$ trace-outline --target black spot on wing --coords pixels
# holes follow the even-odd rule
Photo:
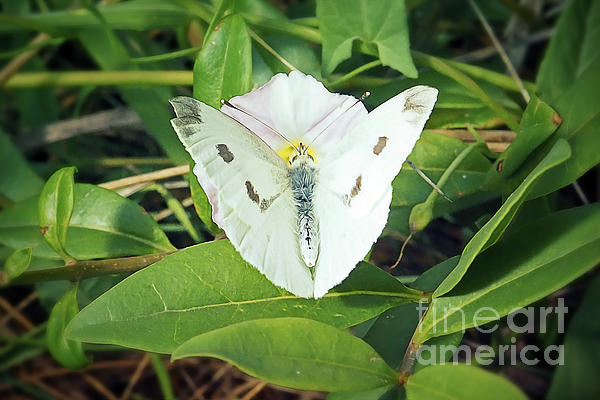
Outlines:
[[[260,205],[260,200],[259,196],[255,191],[253,184],[250,181],[246,181],[245,184],[247,191],[248,196],[250,199],[252,201],[258,205]]]
[[[425,105],[421,104],[419,104],[418,99],[419,101],[418,96],[422,93],[418,92],[417,92],[406,99],[403,111],[413,111],[419,114],[423,114],[426,110],[426,109]]]
[[[263,199],[261,200],[253,185],[250,181],[245,181],[245,184],[247,191],[248,196],[251,201],[258,205],[261,212],[266,211],[274,201],[278,198],[280,194],[277,194],[269,199]]]
[[[181,139],[187,139],[191,136],[195,134],[200,130],[200,126],[199,126],[202,122],[200,116],[185,116],[172,119],[171,122],[173,127],[180,136]]]
[[[218,144],[217,143],[216,148],[218,150],[218,154],[226,163],[230,163],[234,158],[234,156],[232,152],[228,149],[227,145],[223,144]],[[247,180],[246,185],[248,187],[249,180],[248,182]]]
[[[362,185],[362,175],[359,175],[357,178],[353,187],[350,194],[350,198],[353,198],[358,195],[361,189]]]
[[[386,147],[388,138],[384,136],[382,136],[378,138],[378,141],[376,145],[374,146],[373,151],[373,152],[375,155],[379,155],[383,150]]]
[[[359,175],[356,180],[355,183],[350,192],[350,194],[346,194],[344,197],[347,205],[350,206],[352,199],[357,196],[360,192],[362,187],[362,175]]]
[[[193,98],[184,96],[180,96],[174,98],[169,101],[173,107],[177,117],[196,117],[200,118],[201,113],[201,102]]]

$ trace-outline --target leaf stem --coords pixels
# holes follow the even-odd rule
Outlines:
[[[421,317],[418,323],[412,336],[404,356],[403,361],[400,367],[399,372],[399,384],[403,386],[406,382],[409,376],[413,374],[418,353],[418,351],[421,345],[417,340],[418,335],[417,335],[421,328],[421,324],[428,312],[431,306],[431,302],[430,301],[427,308]]]
[[[200,51],[203,46],[196,46],[198,47],[193,47],[166,53],[151,56],[131,58],[130,61],[134,63],[147,63],[174,59],[190,55]]]
[[[0,72],[0,87],[7,81],[24,65],[39,51],[39,47],[34,47],[27,51],[20,54],[10,61]],[[44,33],[40,33],[28,44],[34,46],[38,44],[46,41],[52,38],[48,34]]]
[[[326,85],[330,88],[335,88],[339,86],[343,83],[357,75],[363,72],[378,66],[382,65],[382,61],[378,59],[373,61],[372,61],[361,66],[353,70],[332,82],[331,82]]]
[[[248,27],[248,32],[251,38],[265,49],[269,53],[273,56],[282,64],[291,71],[298,69],[282,56],[265,41],[251,29]]]
[[[166,400],[176,400],[173,390],[170,378],[167,370],[162,359],[161,355],[154,353],[149,353],[152,364],[162,392],[162,397]]]
[[[143,183],[153,182],[159,180],[165,179],[186,174],[190,172],[190,168],[188,164],[183,164],[181,165],[138,175],[136,175],[107,182],[97,185],[106,189],[113,190]]]
[[[50,268],[27,271],[9,282],[5,271],[0,272],[0,286],[19,284],[28,284],[41,281],[58,280],[65,280],[76,281],[96,276],[112,274],[129,273],[142,269],[156,262],[173,253],[174,251],[139,256],[99,260],[92,260],[76,261],[62,267]]]
[[[171,86],[175,85],[188,86],[192,86],[193,82],[192,71],[126,71],[80,71],[58,72],[35,72],[15,74],[5,82],[4,87],[9,88],[32,88],[46,86],[98,86],[121,85],[156,85]]]
[[[477,5],[474,0],[469,0],[469,3],[475,12],[499,54],[501,58],[518,87],[520,92],[526,103],[529,103],[531,97],[525,88],[515,68],[507,54],[487,20]]]

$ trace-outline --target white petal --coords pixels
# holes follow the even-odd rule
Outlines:
[[[260,137],[271,147],[277,151],[287,146],[286,141],[264,125],[271,127],[292,142],[308,144],[324,129],[328,128],[312,146],[317,159],[323,161],[323,157],[335,154],[336,145],[342,136],[354,126],[367,114],[365,107],[352,96],[331,93],[313,77],[293,70],[289,75],[277,74],[265,85],[245,95],[232,98],[229,102],[252,116],[247,115],[226,105],[220,110],[240,122]]]

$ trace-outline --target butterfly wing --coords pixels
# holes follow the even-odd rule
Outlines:
[[[299,296],[313,297],[313,282],[310,272],[300,258],[296,233],[297,218],[296,209],[289,185],[288,169],[285,163],[268,145],[238,122],[208,105],[189,97],[178,97],[171,100],[177,116],[171,122],[180,139],[195,162],[194,172],[213,206],[213,219],[227,234],[231,242],[244,258],[262,272],[273,282]]]
[[[315,297],[319,297],[343,280],[368,251],[381,233],[386,223],[392,196],[391,182],[399,172],[404,162],[412,150],[432,110],[437,97],[437,90],[426,86],[416,86],[401,93],[378,107],[361,120],[357,126],[345,135],[337,150],[338,156],[333,162],[320,166],[319,185],[315,195],[315,212],[318,217],[321,245],[315,273]]]

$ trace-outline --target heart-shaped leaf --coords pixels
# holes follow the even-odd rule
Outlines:
[[[317,0],[317,16],[323,37],[323,73],[327,76],[335,69],[337,65],[351,56],[353,42],[357,39],[361,40],[364,44],[376,46],[379,57],[384,65],[389,66],[412,78],[416,78],[418,74],[413,63],[409,47],[409,36],[404,1],[388,0],[380,0],[375,2],[366,0]]]

